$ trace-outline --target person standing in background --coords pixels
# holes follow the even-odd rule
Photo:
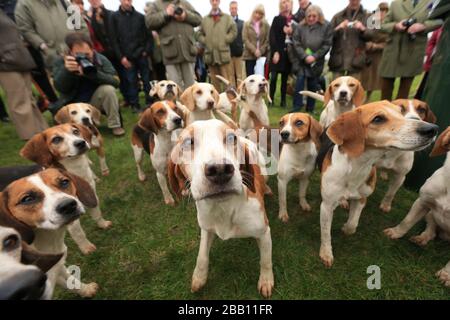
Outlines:
[[[409,92],[415,76],[421,74],[427,41],[427,33],[439,28],[442,24],[442,20],[439,19],[429,20],[428,15],[431,8],[429,7],[430,1],[424,0],[396,0],[391,3],[389,11],[380,29],[389,35],[389,40],[383,52],[380,64],[379,73],[382,78],[382,100],[392,100],[395,79],[400,77],[400,84],[398,93],[396,99],[407,99],[409,96]]]
[[[197,50],[195,46],[194,33],[194,28],[200,25],[202,17],[187,0],[177,0],[173,1],[167,0],[158,0],[149,4],[146,16],[146,24],[148,28],[157,32],[159,35],[164,65],[166,68],[168,80],[174,81],[183,89],[187,88],[195,83],[194,74],[194,67],[196,59]]]
[[[120,7],[114,14],[112,23],[115,36],[113,43],[116,56],[123,68],[118,72],[123,72],[122,78],[124,75],[127,80],[126,86],[127,100],[131,106],[133,112],[142,112],[139,100],[139,87],[140,89],[138,74],[142,80],[146,103],[146,105],[150,105],[153,101],[149,94],[150,90],[150,70],[147,57],[151,54],[153,46],[153,38],[151,33],[146,27],[144,15],[136,11],[132,5],[132,0],[120,0]]]
[[[300,23],[305,19],[306,15],[306,11],[311,4],[312,6],[312,3],[308,0],[299,0],[299,7],[298,11],[294,14],[294,20],[298,23]]]
[[[237,30],[237,35],[234,41],[230,44],[231,56],[231,64],[230,69],[231,85],[237,88],[238,79],[244,80],[242,69],[243,62],[242,57],[244,48],[243,39],[243,30],[244,22],[238,18],[238,1],[231,1],[229,6],[230,8],[230,14],[236,24]]]
[[[49,127],[46,122],[37,106],[36,106],[32,92],[32,84],[30,71],[36,67],[32,57],[24,44],[20,33],[14,21],[8,17],[4,11],[0,9],[0,47],[0,85],[6,93],[7,103],[12,122],[20,139],[27,140]],[[14,54],[11,54],[11,48],[14,48]]]
[[[218,91],[221,91],[222,83],[215,75],[219,75],[230,81],[231,81],[230,70],[231,56],[230,45],[233,42],[237,35],[237,29],[236,24],[230,15],[223,13],[220,8],[220,0],[210,0],[211,10],[209,14],[203,18],[199,32],[199,42],[205,45],[204,59],[209,69],[211,82]]]
[[[387,35],[379,30],[375,30],[370,41],[366,42],[366,48],[367,60],[370,64],[361,71],[361,83],[367,92],[366,97],[366,102],[370,101],[373,91],[377,90],[381,90],[382,82],[378,72],[379,67],[384,47],[385,47],[388,39]],[[384,20],[389,8],[388,3],[384,2],[379,4],[377,11],[374,12],[375,22],[381,24]]]
[[[275,94],[277,86],[277,79],[279,74],[281,74],[281,107],[286,107],[286,98],[288,77],[291,71],[291,63],[288,56],[287,47],[288,43],[287,41],[294,31],[290,23],[293,21],[292,8],[292,0],[279,0],[279,8],[280,14],[274,18],[270,30],[270,41],[269,41],[271,50],[270,61],[270,98],[274,101]]]
[[[306,15],[303,21],[295,28],[293,36],[294,48],[295,53],[299,62],[299,66],[293,66],[292,70],[296,70],[297,77],[294,95],[293,108],[292,112],[299,112],[303,106],[303,96],[298,92],[304,90],[306,80],[308,91],[317,92],[319,88],[319,79],[323,71],[325,62],[325,56],[331,48],[332,40],[332,30],[329,23],[325,19],[321,8],[312,4],[306,11]],[[308,97],[307,100],[306,111],[311,113],[314,111],[315,99]]]
[[[265,18],[265,10],[263,5],[259,4],[254,9],[249,20],[245,22],[243,30],[244,51],[243,58],[245,62],[247,76],[253,75],[255,72],[255,67],[258,59],[267,56],[269,49],[269,35],[270,27]]]
[[[349,0],[348,6],[334,16],[331,22],[331,26],[334,30],[333,41],[329,62],[329,68],[333,73],[333,78],[344,76],[352,76],[360,80],[362,69],[366,67],[367,63],[366,48],[366,41],[370,40],[371,30],[366,27],[369,16],[361,4],[361,0]]]

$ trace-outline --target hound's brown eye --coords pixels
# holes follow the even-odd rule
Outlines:
[[[213,94],[213,90],[211,90],[210,93]]]
[[[92,111],[88,109],[87,111],[86,109],[86,113],[90,113]]]
[[[284,125],[284,121],[280,121],[279,123],[280,127],[283,127]]]
[[[29,205],[35,203],[37,199],[37,195],[34,193],[30,193],[25,195],[20,199],[19,204],[24,205]]]
[[[72,116],[73,115],[76,115],[77,113],[77,111],[71,111]]]
[[[165,114],[165,110],[163,109],[159,109],[157,112],[158,115],[164,115]]]
[[[202,91],[201,90],[197,90],[196,93],[197,95],[201,95],[202,93]]]
[[[425,109],[421,108],[417,109],[417,111],[420,115],[421,114],[425,113]]]
[[[63,179],[65,178],[59,180],[59,185],[61,189],[67,189],[69,187],[70,183],[71,182],[67,179]]]
[[[252,83],[256,81],[253,79],[252,79],[248,81]]]
[[[387,119],[383,116],[375,116],[377,117],[373,118],[372,123],[375,124],[381,124],[387,121]]]
[[[53,144],[58,144],[62,142],[63,140],[63,138],[59,136],[54,137],[51,141]]]
[[[298,127],[300,127],[305,123],[301,120],[297,120],[295,123],[295,125]]]
[[[355,87],[356,85],[352,83],[348,85],[350,86],[348,87]]]
[[[77,129],[74,129],[73,132],[73,134],[78,136],[80,133],[81,132]]]
[[[334,84],[333,87],[339,87],[339,84]]]
[[[13,234],[5,238],[2,243],[3,250],[9,252],[14,250],[18,248],[20,241],[19,243],[19,238],[17,235]]]
[[[166,85],[164,84],[160,84],[161,87],[164,87]]]

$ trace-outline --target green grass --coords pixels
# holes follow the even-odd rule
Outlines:
[[[256,287],[259,273],[259,253],[254,239],[215,240],[211,251],[209,279],[204,289],[195,295],[190,292],[190,280],[195,264],[199,243],[199,230],[194,203],[183,201],[175,208],[165,206],[154,172],[147,157],[144,165],[149,178],[144,184],[138,181],[129,138],[130,130],[138,118],[126,108],[123,113],[127,137],[114,139],[108,129],[101,127],[106,143],[107,160],[112,174],[108,177],[103,177],[97,186],[104,216],[114,222],[113,228],[106,231],[99,230],[88,216],[82,217],[82,223],[90,240],[97,245],[98,250],[90,256],[83,256],[68,235],[67,241],[69,248],[68,264],[81,266],[83,282],[95,281],[101,286],[96,299],[261,299]],[[289,224],[283,224],[278,218],[278,205],[276,177],[272,176],[268,182],[276,195],[266,199],[266,207],[272,232],[275,287],[272,299],[448,299],[450,291],[441,285],[433,274],[449,261],[448,244],[440,240],[433,241],[424,249],[419,248],[405,239],[390,241],[381,233],[384,228],[396,225],[405,215],[418,194],[402,189],[396,196],[392,212],[388,215],[380,213],[378,206],[387,187],[386,182],[379,182],[376,192],[370,197],[363,213],[357,233],[350,237],[345,237],[340,230],[348,215],[343,209],[337,209],[332,229],[335,263],[331,270],[324,268],[318,256],[320,241],[319,209],[320,203],[319,174],[313,176],[308,193],[308,198],[313,209],[312,213],[306,214],[301,212],[298,205],[298,184],[293,180],[289,186],[288,195]],[[28,163],[17,154],[24,143],[18,139],[12,126],[2,124],[0,128],[0,162],[1,166]],[[369,265],[379,265],[382,276],[382,290],[368,290],[366,286],[368,275],[366,271]],[[288,111],[274,106],[270,111],[272,125],[277,125],[279,117]],[[78,299],[76,295],[57,289],[55,299]],[[424,224],[420,223],[407,236],[416,234],[422,230]],[[91,155],[95,172],[100,173],[96,156]],[[277,97],[275,105],[280,105]]]

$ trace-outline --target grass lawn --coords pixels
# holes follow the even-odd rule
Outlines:
[[[226,242],[216,239],[211,250],[208,282],[202,291],[196,294],[190,293],[190,280],[195,265],[200,236],[194,203],[183,200],[175,209],[164,205],[154,171],[151,167],[149,157],[144,160],[149,179],[144,183],[139,182],[129,141],[131,129],[138,117],[126,108],[123,113],[127,137],[114,138],[106,127],[100,127],[106,141],[107,162],[111,170],[110,177],[103,177],[97,185],[102,210],[105,218],[113,221],[113,227],[106,231],[99,230],[88,216],[82,217],[82,223],[90,240],[97,245],[97,251],[88,257],[82,255],[69,236],[66,241],[69,247],[68,265],[81,266],[83,282],[95,281],[101,286],[96,299],[261,299],[257,289],[259,270],[259,252],[254,239],[235,239]],[[288,195],[289,224],[283,224],[278,218],[278,205],[276,177],[272,176],[268,182],[276,195],[266,199],[266,207],[272,232],[275,287],[272,299],[448,299],[450,291],[441,285],[433,275],[449,261],[449,244],[440,240],[432,241],[424,250],[409,242],[407,238],[397,241],[388,240],[382,233],[383,228],[396,225],[407,213],[417,194],[403,189],[397,194],[391,214],[382,214],[378,207],[388,184],[379,181],[376,192],[370,197],[361,218],[357,233],[350,237],[344,236],[340,230],[347,217],[347,212],[339,208],[334,215],[332,244],[334,249],[335,263],[331,269],[326,269],[320,261],[318,254],[320,242],[319,208],[320,202],[319,176],[316,172],[309,187],[308,198],[313,209],[312,213],[306,214],[300,211],[298,203],[298,185],[293,180],[289,186]],[[24,143],[18,139],[12,125],[0,125],[0,166],[29,163],[17,154]],[[366,283],[368,276],[367,267],[375,264],[381,268],[381,290],[367,290]],[[270,110],[271,123],[276,127],[279,119],[288,110],[273,106]],[[76,295],[57,289],[55,299],[78,299]],[[418,234],[422,229],[425,223],[420,223],[408,235]],[[97,156],[91,154],[95,172],[99,175]],[[378,100],[379,93],[372,97]],[[277,98],[275,105],[280,105]]]

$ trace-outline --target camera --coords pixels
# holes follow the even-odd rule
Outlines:
[[[96,73],[97,70],[95,66],[88,58],[86,54],[82,53],[77,53],[75,56],[75,58],[77,62],[81,67],[84,74],[91,74]]]
[[[183,14],[184,10],[182,7],[178,6],[177,6],[174,11],[174,14],[179,16]]]
[[[353,27],[355,23],[354,21],[350,21],[352,22],[348,22],[347,27],[349,28],[353,28]]]
[[[405,28],[406,26],[406,31],[414,24],[418,21],[417,20],[416,18],[408,18],[410,19],[406,20],[402,23]],[[408,34],[409,40],[414,41],[416,38],[417,37],[416,34]]]

